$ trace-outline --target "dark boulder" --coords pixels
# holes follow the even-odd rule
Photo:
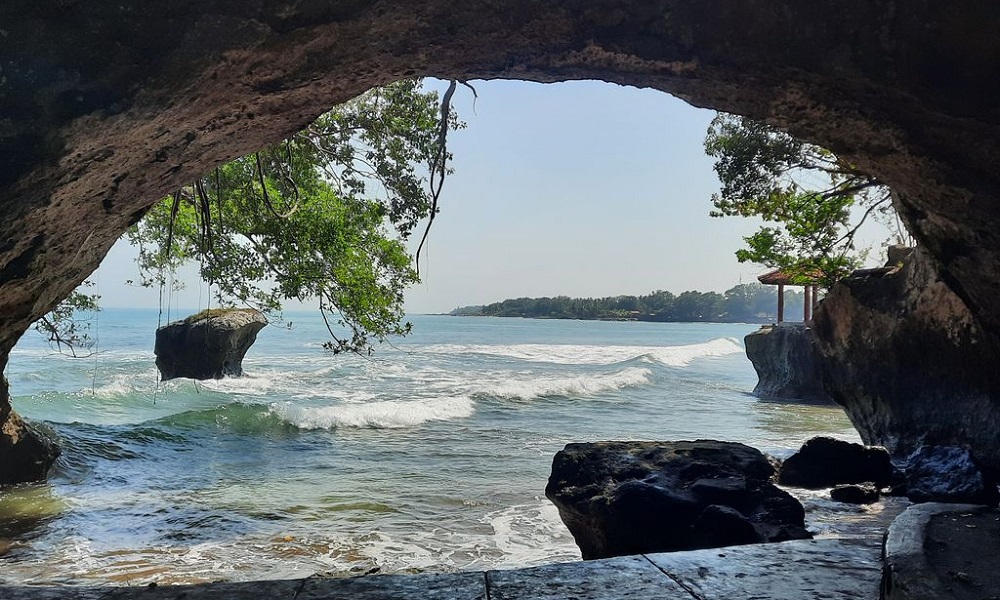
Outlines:
[[[712,504],[704,509],[691,526],[695,537],[703,541],[705,547],[719,547],[757,543],[760,541],[760,535],[751,521],[737,510],[729,506]]]
[[[926,446],[917,450],[909,457],[906,470],[907,486],[907,497],[914,502],[940,502],[996,505],[998,500],[997,481],[983,472],[966,448],[951,446]]]
[[[555,456],[546,492],[581,549],[584,559],[806,538],[810,537],[804,526],[804,509],[796,499],[771,483],[775,467],[763,453],[744,444],[706,440],[670,442],[604,442],[569,444]]]
[[[215,309],[200,313],[157,329],[155,346],[156,362],[163,381],[179,377],[198,379],[216,379],[228,376],[238,377],[243,374],[242,361],[246,353],[256,339],[257,334],[267,323],[265,316],[255,309]]]
[[[800,450],[784,461],[779,472],[778,481],[782,484],[817,489],[843,484],[871,482],[881,487],[893,483],[894,473],[889,455],[884,448],[864,446],[827,437],[820,436],[811,439],[804,444]]]
[[[50,467],[60,454],[60,450],[56,444],[36,428],[27,423],[15,411],[10,411],[0,427],[0,455],[3,459],[0,463],[0,486],[44,480]]]
[[[878,501],[880,497],[879,490],[877,486],[871,483],[865,483],[861,484],[853,484],[837,485],[830,490],[830,495],[831,499],[838,502],[854,504],[870,504]]]
[[[744,337],[746,353],[758,375],[758,382],[753,391],[754,396],[771,400],[786,400],[814,404],[832,404],[833,400],[824,389],[820,363],[821,357],[816,347],[816,341],[811,328],[802,323],[782,323],[777,325],[765,326]]]
[[[967,447],[983,467],[1000,473],[1000,381],[996,375],[1000,352],[929,256],[920,247],[904,259],[901,267],[887,271],[879,270],[850,277],[835,285],[815,314],[814,327],[822,354],[826,389],[844,409],[866,444],[884,445],[895,458],[902,460],[925,444]]]

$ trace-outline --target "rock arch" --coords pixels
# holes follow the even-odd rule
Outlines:
[[[0,7],[0,185],[5,210],[0,215],[0,364],[25,329],[96,268],[114,241],[158,198],[218,164],[287,135],[332,105],[379,83],[406,76],[426,75],[447,78],[517,78],[543,82],[588,78],[659,89],[698,105],[767,119],[857,162],[896,187],[904,220],[942,268],[948,284],[971,309],[992,339],[1000,338],[1000,220],[1000,104],[1000,5],[979,0],[893,2],[888,0],[736,0],[392,0],[376,2],[312,0],[272,3],[255,0],[208,0],[196,3],[123,3],[116,1],[9,0]],[[0,414],[10,409],[4,397]]]

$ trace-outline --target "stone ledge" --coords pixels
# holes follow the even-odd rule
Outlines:
[[[443,574],[379,575],[352,578],[263,581],[177,586],[103,588],[0,586],[0,598],[7,600],[257,600],[261,598],[281,600],[559,600],[728,600],[740,597],[761,600],[798,600],[821,597],[827,600],[876,599],[881,571],[877,542],[870,540],[821,539],[644,555],[549,565],[523,569]]]
[[[1000,527],[1000,510],[980,505],[941,503],[925,503],[911,506],[897,517],[887,532],[883,553],[884,571],[880,597],[884,600],[941,600],[971,598],[995,598],[1000,586],[994,575],[995,548],[976,537],[982,536],[995,541]],[[933,521],[937,518],[948,518],[939,524],[948,541],[932,539]],[[961,571],[949,570],[950,563],[966,565]],[[941,548],[933,548],[931,544],[939,544]]]

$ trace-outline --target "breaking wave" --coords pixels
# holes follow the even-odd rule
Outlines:
[[[649,360],[675,367],[683,367],[700,358],[728,355],[743,352],[743,345],[734,338],[717,338],[706,342],[680,346],[617,346],[528,344],[506,345],[479,345],[439,344],[426,346],[422,349],[427,353],[452,355],[461,354],[490,355],[532,362],[539,362],[559,364],[608,365],[639,359]]]

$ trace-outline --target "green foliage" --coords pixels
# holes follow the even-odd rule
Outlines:
[[[764,225],[754,234],[745,238],[746,247],[736,252],[739,262],[753,262],[784,270],[801,284],[817,280],[827,287],[860,266],[865,255],[855,247],[854,238],[861,223],[851,224],[851,209],[857,205],[867,209],[862,220],[873,214],[889,219],[892,209],[889,190],[878,181],[823,148],[801,142],[772,126],[740,116],[719,114],[710,125],[705,142],[706,153],[716,159],[715,170],[722,184],[722,190],[711,198],[715,208],[710,214],[717,217],[726,216],[759,217],[773,225]]]
[[[214,286],[221,304],[246,303],[270,313],[279,311],[284,300],[317,300],[334,341],[326,344],[333,352],[371,350],[371,340],[409,333],[411,324],[403,323],[403,289],[419,279],[404,243],[420,220],[431,215],[434,199],[427,186],[428,175],[447,161],[437,94],[422,92],[418,81],[403,81],[369,92],[321,116],[304,131],[252,155],[232,161],[156,205],[128,235],[139,248],[139,263],[145,285],[162,284],[167,273],[188,261],[198,261],[202,278]],[[446,129],[457,129],[463,125],[451,115]],[[348,335],[336,334],[331,320],[346,328]]]
[[[643,296],[619,296],[600,298],[571,298],[566,296],[510,299],[482,306],[460,307],[449,314],[461,316],[483,316],[601,320],[627,320],[669,322],[767,322],[776,318],[777,294],[774,287],[754,283],[736,285],[724,293],[687,291],[675,296],[671,292],[659,290]],[[802,310],[803,294],[790,291],[786,293],[786,308],[789,312]]]
[[[81,291],[82,288],[94,286],[93,282],[85,281],[79,288],[75,290],[52,311],[37,321],[34,326],[36,330],[47,338],[51,346],[60,352],[76,357],[81,357],[80,350],[90,350],[95,342],[90,336],[90,319],[84,315],[92,315],[100,310],[98,303],[101,296],[94,294],[86,294]]]
[[[184,322],[189,324],[196,323],[203,320],[222,317],[240,309],[232,307],[227,307],[225,308],[208,308],[200,311],[183,319]]]

